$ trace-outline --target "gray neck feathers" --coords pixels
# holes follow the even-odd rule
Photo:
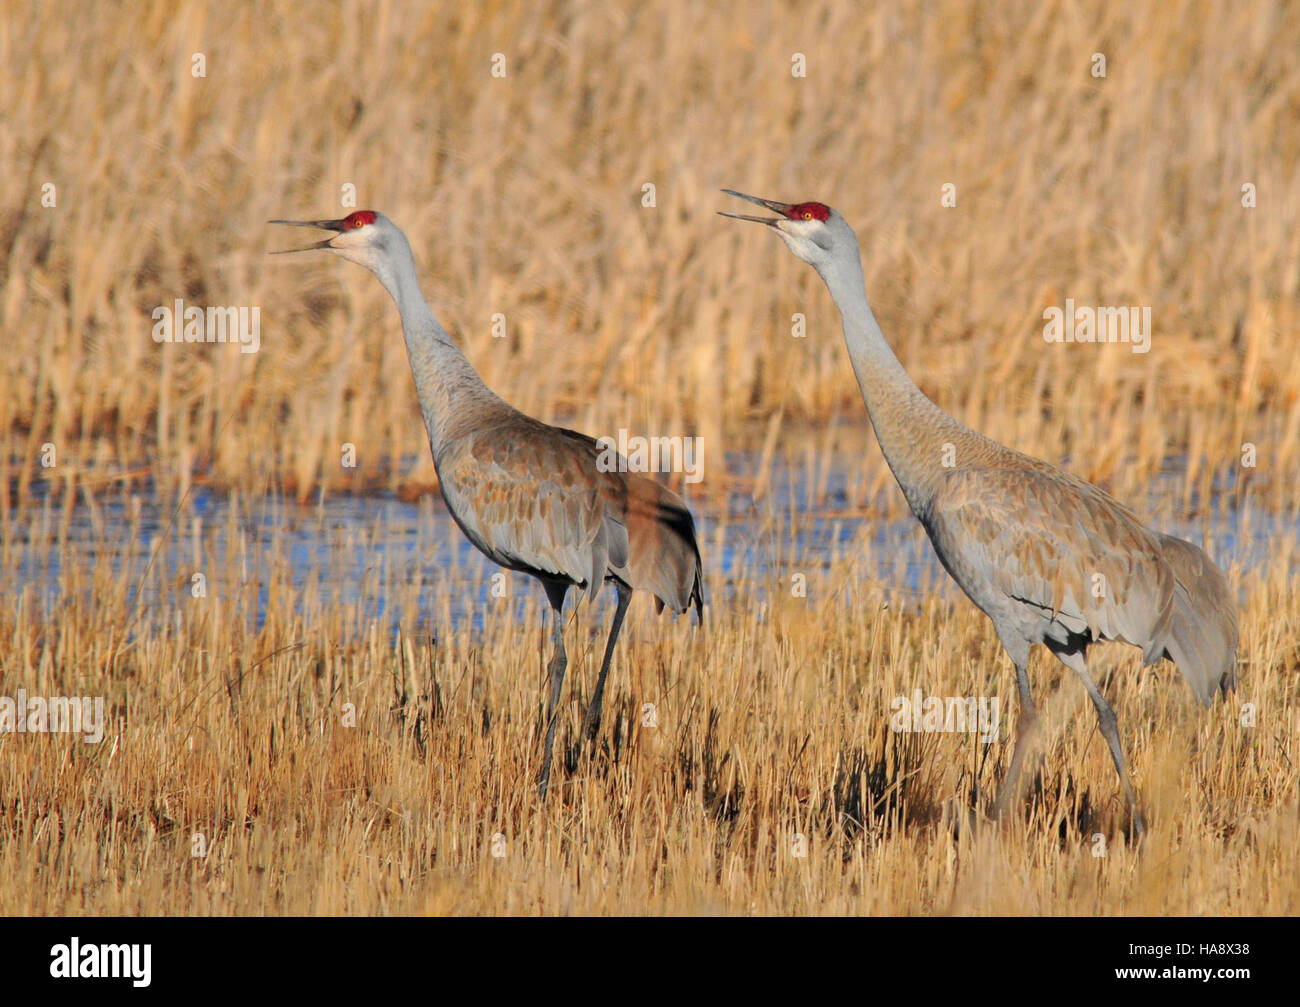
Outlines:
[[[863,273],[855,240],[851,255],[841,255],[817,268],[842,315],[844,337],[852,365],[881,449],[913,511],[923,517],[928,511],[939,479],[950,462],[960,466],[962,448],[973,433],[937,407],[913,382],[886,341],[867,301]]]
[[[401,316],[406,347],[435,462],[439,461],[444,445],[466,432],[488,411],[499,409],[509,413],[510,408],[485,385],[464,354],[434,316],[421,292],[410,247],[404,236],[397,232],[402,246],[392,260],[397,265],[391,269],[382,267],[374,271],[394,300]]]

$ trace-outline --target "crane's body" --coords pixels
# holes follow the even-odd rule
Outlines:
[[[1129,509],[1098,488],[1042,461],[1007,448],[961,424],[928,399],[912,381],[889,346],[867,303],[857,237],[839,213],[820,203],[787,204],[723,190],[780,214],[776,219],[723,214],[772,226],[795,254],[818,270],[841,313],[846,346],[880,447],[915,516],[920,520],[944,567],[972,601],[989,616],[1016,669],[1021,708],[1017,747],[994,809],[1000,814],[1016,784],[1036,718],[1027,675],[1030,647],[1041,642],[1081,678],[1095,706],[1139,834],[1145,828],[1125,767],[1114,714],[1086,668],[1086,649],[1098,640],[1118,640],[1141,648],[1148,665],[1168,657],[1178,666],[1202,705],[1235,687],[1238,631],[1235,607],[1225,576],[1200,547],[1145,527]]]
[[[469,540],[493,562],[542,580],[553,614],[554,653],[547,670],[550,683],[544,760],[538,783],[544,797],[548,785],[560,693],[566,666],[562,616],[564,598],[571,587],[593,596],[607,581],[616,586],[618,604],[584,725],[586,736],[594,739],[599,729],[604,688],[615,644],[633,590],[646,590],[655,596],[657,609],[683,613],[693,605],[703,619],[701,562],[691,515],[681,498],[658,483],[634,472],[602,471],[600,445],[591,437],[541,422],[519,412],[490,390],[433,314],[421,293],[408,240],[388,218],[372,211],[358,211],[341,220],[274,222],[336,230],[338,235],[299,250],[326,249],[369,268],[391,294],[400,312],[405,342],[443,499],[453,519]]]

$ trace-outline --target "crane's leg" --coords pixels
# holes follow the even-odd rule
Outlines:
[[[1008,771],[1000,785],[992,809],[991,817],[997,820],[1001,819],[1007,807],[1019,792],[1019,781],[1026,755],[1036,747],[1038,716],[1033,702],[1027,673],[1028,647],[1024,647],[1021,652],[1014,655],[1019,701],[1019,711],[1016,741]]]
[[[1140,837],[1146,832],[1145,820],[1137,804],[1135,794],[1126,768],[1115,714],[1088,670],[1085,651],[1081,649],[1065,653],[1055,650],[1059,659],[1079,675],[1096,709],[1102,734],[1108,744],[1113,761],[1124,790],[1131,816],[1135,834]]]
[[[539,796],[544,799],[548,788],[557,718],[556,713],[567,663],[567,657],[564,645],[562,608],[569,585],[564,583],[545,581],[545,587],[552,610],[552,625],[555,650],[547,669],[550,683],[550,690],[546,716],[547,725],[543,766],[538,780]]]
[[[598,678],[585,719],[584,730],[587,738],[594,741],[599,731],[602,717],[603,694],[607,677],[611,664],[616,640],[619,634],[631,596],[631,589],[619,581],[614,581],[618,596],[617,606],[604,654]]]

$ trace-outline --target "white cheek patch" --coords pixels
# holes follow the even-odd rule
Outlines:
[[[824,250],[805,233],[793,229],[778,228],[778,232],[789,249],[797,256],[806,261],[821,254]]]

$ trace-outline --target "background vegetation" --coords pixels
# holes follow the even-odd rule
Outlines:
[[[1278,2],[723,4],[652,0],[635,4],[0,4],[0,334],[0,584],[0,693],[105,695],[112,723],[105,743],[0,734],[0,913],[1295,913],[1300,585],[1295,537],[1300,456],[1300,7]],[[493,389],[530,414],[589,431],[704,436],[705,482],[688,490],[701,523],[714,605],[706,630],[652,619],[638,601],[613,673],[601,746],[594,758],[575,741],[608,610],[578,610],[554,801],[535,800],[544,660],[539,595],[523,623],[503,608],[456,620],[445,602],[431,614],[437,638],[387,632],[293,576],[294,515],[274,536],[199,522],[185,490],[198,480],[231,494],[236,515],[282,494],[430,490],[434,479],[393,305],[370,275],[326,257],[268,258],[301,238],[267,219],[341,217],[345,184],[410,235],[429,300]],[[856,226],[875,314],[921,389],[976,429],[1091,478],[1161,521],[1192,521],[1215,555],[1252,526],[1277,521],[1277,546],[1262,563],[1225,562],[1242,604],[1242,693],[1201,712],[1170,665],[1141,672],[1135,651],[1107,648],[1095,666],[1113,703],[1153,831],[1140,849],[1127,845],[1118,785],[1085,695],[1041,654],[1030,672],[1056,727],[1042,772],[1020,814],[1001,831],[969,827],[1009,760],[1013,676],[986,619],[951,591],[899,605],[866,574],[870,544],[813,569],[807,599],[789,596],[805,530],[834,508],[886,522],[906,513],[868,428],[829,298],[814,274],[759,229],[718,218],[724,185],[782,200],[825,200]],[[1001,741],[889,732],[889,700],[919,687],[931,694],[1002,696]],[[1152,307],[1152,351],[1045,344],[1042,312],[1065,302]],[[156,345],[150,312],[174,302],[259,307],[262,347]],[[722,562],[734,495],[759,500],[771,562]],[[167,535],[180,535],[215,587],[205,604],[190,604],[189,569],[144,560]],[[808,473],[806,513],[768,495],[776,463]],[[174,524],[148,530],[129,516],[140,493],[176,509]],[[59,588],[50,599],[24,558],[36,553]],[[829,472],[848,455],[843,495],[827,500]],[[357,548],[356,530],[322,529],[332,547]],[[96,528],[96,549],[73,548],[68,528]],[[259,553],[273,572],[253,581],[241,559]],[[357,469],[338,464],[343,443],[357,445]],[[807,338],[791,338],[793,314],[807,315]],[[146,587],[166,603],[141,612]]]

